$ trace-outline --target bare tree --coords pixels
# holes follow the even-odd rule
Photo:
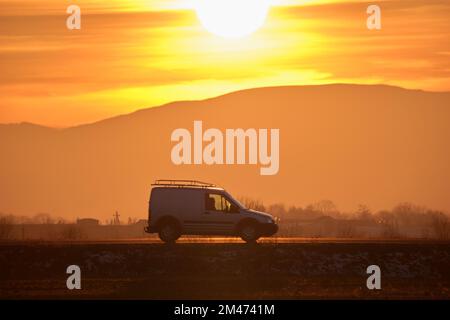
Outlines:
[[[130,225],[136,224],[138,220],[136,217],[129,217],[128,220],[127,224]]]
[[[51,216],[50,214],[46,213],[39,213],[35,215],[34,216],[32,219],[34,223],[39,224],[54,224],[55,222],[55,221]]]
[[[368,206],[363,204],[360,204],[356,212],[356,217],[358,220],[365,221],[371,221],[373,218],[372,213]]]
[[[266,207],[264,205],[262,201],[253,199],[246,197],[239,197],[238,200],[240,202],[247,208],[252,209],[258,211],[266,211]]]
[[[284,205],[285,204],[275,203],[277,204],[272,204],[268,209],[267,207],[268,212],[275,216],[280,218],[284,218],[286,214],[286,209]]]
[[[436,238],[440,240],[449,240],[450,238],[450,220],[448,216],[441,212],[437,212],[433,214],[431,226],[433,231]]]
[[[309,206],[309,208],[324,215],[326,215],[334,217],[338,217],[340,214],[338,210],[336,205],[330,200],[321,200]]]
[[[398,238],[400,235],[399,229],[398,222],[396,215],[389,211],[381,211],[376,214],[377,223],[383,227],[382,235],[387,238]]]
[[[10,215],[1,215],[0,218],[0,238],[1,240],[5,240],[9,239],[13,230],[14,226],[14,216]]]

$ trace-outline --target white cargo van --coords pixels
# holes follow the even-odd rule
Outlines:
[[[278,232],[278,227],[272,215],[246,208],[236,200],[222,188],[212,184],[190,180],[158,180],[154,182],[150,197],[148,215],[148,225],[144,230],[149,233],[158,233],[161,240],[165,242],[174,242],[182,235],[213,235],[240,236],[245,242],[255,242],[260,236],[270,236]]]

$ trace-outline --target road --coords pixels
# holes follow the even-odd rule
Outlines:
[[[316,238],[294,237],[270,237],[258,239],[258,244],[305,244],[309,243],[324,244],[403,244],[407,245],[422,244],[450,244],[450,241],[427,240],[421,239],[378,239],[356,238]],[[149,238],[139,238],[92,240],[57,240],[53,241],[41,240],[9,241],[0,242],[0,246],[17,245],[55,244],[62,245],[76,245],[117,244],[155,244],[166,245],[159,238],[155,237]],[[234,243],[239,244],[245,244],[244,241],[237,237],[200,237],[190,236],[188,237],[182,237],[177,240],[176,244],[230,244]]]

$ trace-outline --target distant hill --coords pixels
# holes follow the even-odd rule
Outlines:
[[[200,101],[183,101],[146,109],[94,123],[63,129],[53,129],[25,123],[0,125],[0,212],[19,214],[33,214],[41,211],[72,218],[90,216],[110,218],[116,209],[125,216],[145,217],[151,181],[158,178],[196,179],[214,182],[222,185],[233,194],[257,198],[267,203],[282,202],[286,204],[304,205],[322,199],[331,199],[343,210],[354,210],[359,203],[364,203],[375,209],[388,208],[401,201],[408,201],[450,211],[450,93],[433,93],[381,85],[338,85],[296,86],[250,89]],[[250,165],[176,166],[171,163],[170,154],[173,144],[170,140],[171,132],[177,128],[192,128],[193,120],[203,120],[204,128],[280,128],[280,170],[277,176],[259,176],[259,167]]]

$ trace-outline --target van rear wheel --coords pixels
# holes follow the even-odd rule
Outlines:
[[[258,229],[256,225],[257,224],[252,223],[246,224],[240,228],[240,236],[242,239],[243,240],[248,243],[253,243],[257,241],[259,237]]]
[[[171,223],[169,222],[162,225],[159,230],[158,234],[160,239],[166,243],[174,243],[181,235],[179,228],[175,225],[177,224]]]

